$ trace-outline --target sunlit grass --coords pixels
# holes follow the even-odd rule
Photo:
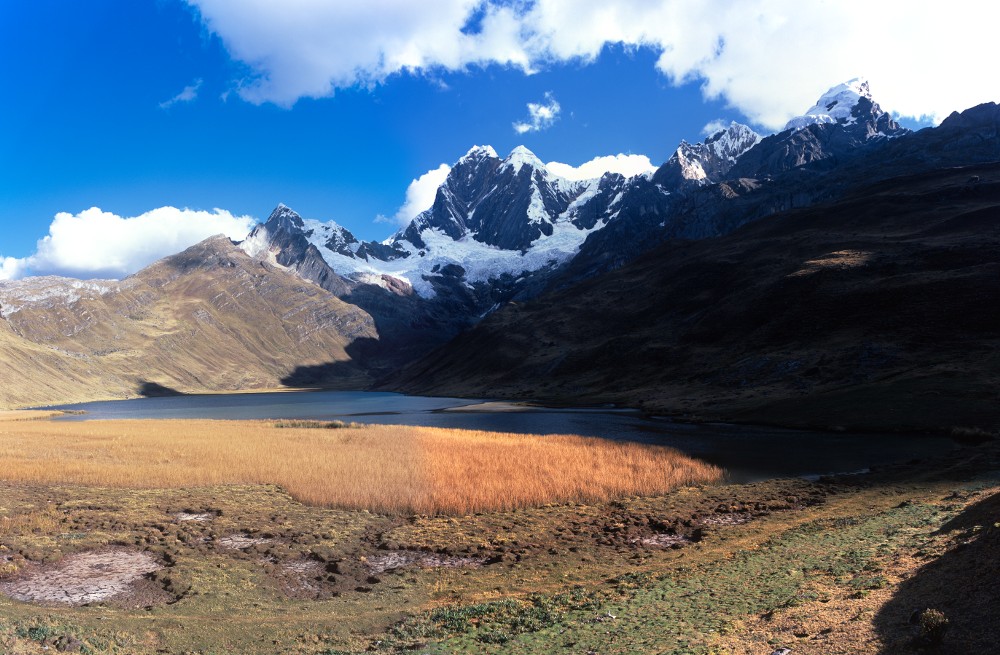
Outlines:
[[[271,421],[160,420],[156,421],[0,421],[0,479],[14,482],[65,483],[124,488],[167,488],[237,484],[277,484],[306,504],[387,512],[444,513],[458,514],[574,501],[595,502],[630,495],[654,495],[679,486],[718,480],[722,471],[665,447],[570,436],[533,436],[406,426],[357,426],[333,430],[308,427],[278,427]]]

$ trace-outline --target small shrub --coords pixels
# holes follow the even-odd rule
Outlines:
[[[942,643],[949,626],[949,621],[942,611],[934,609],[926,609],[920,614],[919,621],[921,638],[931,644],[937,645]]]
[[[283,420],[275,422],[274,427],[279,428],[294,428],[317,429],[332,429],[355,428],[359,425],[353,422],[349,423],[340,420],[328,421],[298,420]]]
[[[995,438],[992,433],[981,428],[975,427],[957,426],[950,429],[950,435],[954,441],[964,445],[977,445],[991,441]]]

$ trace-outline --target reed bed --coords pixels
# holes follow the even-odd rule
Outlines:
[[[172,488],[234,484],[277,484],[299,501],[313,505],[394,513],[457,514],[527,507],[562,502],[597,502],[630,495],[656,495],[678,486],[717,481],[723,472],[669,448],[564,435],[535,436],[419,427],[364,425],[331,430],[308,427],[278,427],[271,421],[152,420],[148,421],[0,421],[0,479],[12,482],[61,483],[124,488]]]

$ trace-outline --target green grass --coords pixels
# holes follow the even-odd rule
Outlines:
[[[844,588],[845,593],[860,594],[887,586],[885,577],[873,574],[880,546],[901,547],[915,530],[934,524],[937,506],[916,503],[868,515],[846,517],[835,521],[821,519],[783,531],[754,549],[736,552],[726,560],[679,567],[665,574],[628,574],[609,580],[600,589],[551,596],[533,595],[525,599],[443,607],[400,624],[378,647],[391,653],[419,647],[424,652],[451,653],[540,653],[563,647],[573,647],[575,652],[658,652],[667,655],[708,655],[713,652],[713,637],[728,634],[739,619],[817,601],[821,597],[811,590],[813,580],[822,579]]]

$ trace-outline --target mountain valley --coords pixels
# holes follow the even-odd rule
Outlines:
[[[431,207],[383,242],[362,242],[338,223],[305,219],[283,204],[238,244],[216,237],[118,282],[46,278],[0,283],[0,333],[9,382],[0,403],[8,406],[134,395],[146,389],[189,392],[279,387],[380,388],[423,394],[517,398],[564,404],[614,403],[669,415],[843,428],[944,430],[963,425],[992,429],[998,424],[989,397],[996,372],[993,359],[997,196],[994,163],[1000,160],[1000,110],[991,103],[953,114],[938,127],[910,133],[881,109],[861,79],[834,87],[783,132],[763,137],[736,122],[694,146],[684,141],[655,173],[572,181],[556,175],[524,146],[502,158],[489,146],[475,146],[452,166]]]

